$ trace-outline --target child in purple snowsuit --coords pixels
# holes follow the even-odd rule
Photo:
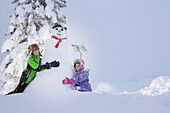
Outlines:
[[[92,91],[91,84],[90,86],[89,79],[89,70],[85,70],[84,67],[85,63],[84,60],[80,59],[76,59],[74,62],[74,68],[76,73],[75,74],[73,77],[73,78],[70,79],[66,77],[65,78],[62,82],[66,85],[67,84],[71,84],[73,89],[83,92],[90,91]]]

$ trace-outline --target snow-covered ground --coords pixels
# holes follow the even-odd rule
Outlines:
[[[129,91],[125,92],[120,91],[122,90],[126,90],[120,88],[121,84],[117,84],[118,88],[112,84],[104,83],[99,83],[95,91],[91,93],[83,93],[75,91],[59,91],[50,89],[46,89],[47,91],[42,93],[38,92],[27,92],[23,94],[19,94],[6,96],[1,95],[0,98],[1,101],[0,106],[0,110],[4,113],[12,113],[17,110],[17,113],[31,113],[29,112],[38,113],[36,112],[47,113],[45,112],[54,113],[58,112],[65,113],[69,113],[67,112],[74,113],[97,113],[111,113],[115,112],[120,113],[169,113],[170,111],[170,93],[164,93],[163,95],[155,96],[144,96],[142,93]],[[127,87],[126,88],[137,86],[134,88],[138,89],[139,87],[139,83],[126,83]],[[154,82],[154,84],[158,84],[161,82]],[[159,77],[156,81],[160,79]],[[10,105],[10,110],[9,108]]]
[[[83,42],[87,48],[88,52],[83,56],[87,64],[86,67],[91,68],[90,77],[91,75],[90,81],[94,91],[91,93],[82,93],[75,91],[58,91],[52,88],[46,87],[46,91],[42,93],[30,90],[25,92],[27,93],[6,96],[0,95],[0,112],[5,113],[31,113],[29,112],[38,113],[96,113],[170,113],[170,80],[169,73],[170,63],[168,63],[170,57],[169,38],[170,21],[169,6],[170,2],[168,0],[158,1],[151,0],[149,1],[145,0],[141,1],[129,0],[128,2],[125,0],[114,0],[116,1],[108,0],[91,1],[89,0],[76,0],[72,1],[68,1],[68,8],[66,8],[64,12],[68,19],[68,33],[69,37],[73,42],[82,44]],[[0,7],[1,9],[1,23],[2,25],[0,35],[4,34],[7,28],[8,20],[4,18],[10,14],[6,13],[14,10],[8,6],[10,0],[6,0]],[[37,82],[39,77],[36,77]],[[32,82],[31,87],[34,87]]]
[[[45,93],[39,93],[35,94],[29,93],[9,96],[3,97],[5,96],[0,96],[1,104],[0,102],[1,111],[3,111],[3,113],[11,113],[15,112],[20,113],[31,113],[29,112],[36,113],[57,113],[107,113],[115,113],[113,112],[120,113],[169,113],[170,109],[168,104],[167,106],[160,104],[154,103],[149,101],[147,97],[146,97],[142,99],[132,97],[106,94],[103,95],[94,93],[80,93],[72,91],[63,92],[53,91],[49,91]],[[156,100],[160,102],[163,100]]]

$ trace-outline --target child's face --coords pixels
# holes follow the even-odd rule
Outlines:
[[[36,50],[34,51],[33,52],[34,55],[39,55],[39,50]]]
[[[78,73],[78,68],[80,65],[81,64],[77,64],[75,65],[75,69]]]

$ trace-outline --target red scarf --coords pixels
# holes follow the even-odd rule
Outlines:
[[[50,37],[53,38],[60,41],[58,41],[58,42],[55,46],[57,49],[58,47],[60,42],[62,42],[62,40],[66,40],[68,38],[59,38],[53,35]]]

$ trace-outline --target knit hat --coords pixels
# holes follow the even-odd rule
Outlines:
[[[63,29],[67,30],[67,28],[62,26],[62,25],[58,23],[54,23],[56,24],[51,28],[54,29],[58,27],[65,28]]]
[[[33,44],[28,47],[28,52],[32,54],[33,51],[38,50],[39,50],[39,46],[37,44]]]
[[[39,46],[37,44],[33,44],[29,46],[28,49],[28,50],[32,51],[39,50]]]

